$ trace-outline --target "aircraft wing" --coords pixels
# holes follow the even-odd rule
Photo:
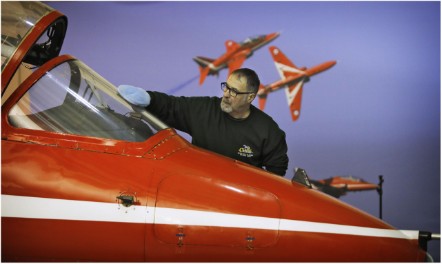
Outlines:
[[[238,43],[232,40],[227,40],[225,43],[225,45],[227,53],[233,52],[241,47]]]
[[[276,67],[278,72],[280,75],[281,79],[285,79],[289,77],[295,77],[303,74],[303,71],[300,69],[288,59],[282,51],[278,48],[272,45],[269,49]]]
[[[289,107],[291,112],[292,120],[295,121],[299,118],[301,106],[302,93],[302,89],[304,81],[302,79],[301,81],[288,85],[286,89],[285,89]]]
[[[247,56],[250,52],[250,50],[244,50],[234,55],[227,63],[229,70],[229,75],[235,70],[240,68],[245,60],[246,60]]]
[[[259,109],[262,110],[264,110],[267,98],[267,93],[265,91],[265,86],[262,84],[260,84],[258,92],[259,105]]]
[[[289,60],[281,50],[275,46],[271,46],[269,49],[273,59],[278,72],[282,80],[293,79],[293,81],[290,81],[286,88],[286,95],[288,102],[289,107],[291,112],[292,120],[295,121],[299,118],[301,105],[302,95],[302,91],[304,80],[303,75],[305,73]]]

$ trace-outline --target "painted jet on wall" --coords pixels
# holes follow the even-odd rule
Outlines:
[[[291,112],[292,120],[295,121],[299,118],[300,114],[303,87],[304,83],[309,81],[310,77],[326,70],[330,68],[336,64],[336,61],[329,61],[308,69],[305,67],[299,68],[292,63],[283,53],[279,48],[272,46],[269,49],[281,79],[268,85],[261,85],[258,92],[259,104],[259,109],[264,110],[268,94],[285,87],[285,89],[289,107]]]
[[[252,56],[254,51],[267,44],[277,38],[281,33],[272,33],[267,35],[262,35],[250,37],[239,43],[232,40],[227,40],[225,44],[227,51],[222,55],[216,59],[207,58],[207,57],[198,56],[192,59],[199,65],[200,73],[200,77],[199,84],[202,85],[207,75],[218,75],[219,71],[227,67],[229,68],[229,74],[236,69],[240,68],[243,63],[248,57]]]
[[[422,261],[426,259],[426,241],[432,238],[431,233],[417,231],[399,230],[385,222],[318,191],[244,163],[236,161],[194,146],[144,108],[132,105],[119,96],[116,87],[73,56],[56,54],[61,48],[68,19],[57,11],[41,3],[33,1],[1,1],[2,49],[7,46],[12,52],[2,53],[2,82],[6,84],[2,92],[1,125],[1,260],[5,262],[194,262],[362,262],[399,262]]]

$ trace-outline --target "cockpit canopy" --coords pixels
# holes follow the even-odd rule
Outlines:
[[[59,55],[64,39],[67,28],[67,18],[61,13],[42,3],[34,1],[1,1],[1,45],[2,95],[2,105],[5,100],[31,72],[32,68],[40,66]]]
[[[253,36],[249,37],[240,43],[240,45],[249,44],[254,43],[265,38],[267,36],[265,35],[255,35],[257,36]]]
[[[2,7],[2,71],[12,56],[41,19],[51,12],[52,8],[39,2],[35,2],[31,1],[27,2],[6,1],[1,3]],[[50,59],[58,56],[62,46],[67,26],[67,19],[64,17],[56,20],[47,27],[31,47],[22,61],[35,66],[40,66]],[[32,9],[32,12],[27,11]]]
[[[135,112],[116,92],[115,87],[80,61],[73,59],[68,59],[43,75],[21,98],[12,108],[8,115],[9,122],[13,127],[46,131],[65,134],[77,135],[134,142],[143,142],[158,131],[166,127],[150,118],[143,117],[143,111]]]
[[[1,5],[2,19],[2,109],[7,117],[7,126],[6,130],[13,129],[40,131],[44,134],[51,133],[91,137],[102,139],[119,140],[134,142],[144,141],[160,130],[168,127],[145,110],[129,104],[118,95],[116,87],[110,83],[83,63],[69,55],[59,56],[67,28],[67,18],[59,12],[42,3],[33,1],[23,2],[2,1]]]

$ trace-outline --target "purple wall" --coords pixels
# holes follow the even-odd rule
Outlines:
[[[280,31],[282,35],[270,44],[277,46],[298,66],[313,66],[328,60],[338,60],[337,65],[327,71],[313,77],[304,87],[301,115],[297,122],[292,123],[283,90],[270,94],[265,111],[276,120],[287,134],[290,163],[286,178],[291,178],[293,169],[299,167],[305,168],[312,179],[320,179],[338,175],[352,175],[378,184],[378,175],[384,175],[384,220],[400,229],[423,230],[440,232],[440,9],[440,2],[198,2],[46,2],[68,16],[68,30],[62,53],[74,55],[115,85],[128,84],[179,95],[207,95],[220,96],[219,83],[225,80],[227,71],[222,70],[219,77],[209,76],[200,88],[198,84],[199,69],[192,58],[198,55],[216,58],[225,52],[224,42],[229,39],[239,42],[249,36]],[[279,77],[266,45],[242,65],[256,70],[264,84],[276,81]],[[341,199],[373,215],[378,216],[378,194],[374,191],[348,194]],[[430,242],[430,252],[436,260],[440,261],[440,242]]]

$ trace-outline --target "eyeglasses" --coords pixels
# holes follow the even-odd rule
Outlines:
[[[221,89],[224,93],[227,90],[229,92],[230,96],[235,97],[239,94],[251,94],[255,92],[240,92],[235,88],[229,87],[229,86],[226,82],[222,82],[221,85]]]

